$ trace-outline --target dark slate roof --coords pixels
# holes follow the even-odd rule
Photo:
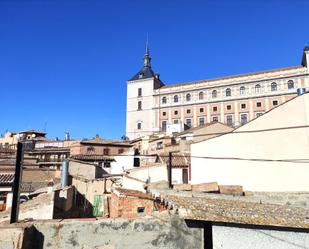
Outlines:
[[[309,45],[304,47],[304,51],[309,51]]]
[[[129,80],[131,81],[141,79],[150,78],[155,77],[155,73],[154,72],[151,68],[152,67],[147,66],[143,66],[143,68]]]

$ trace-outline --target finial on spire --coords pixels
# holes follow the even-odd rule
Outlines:
[[[150,55],[149,52],[149,43],[148,38],[148,34],[147,32],[146,47],[146,52],[144,58],[144,67],[151,67],[150,61],[151,61]]]
[[[148,38],[148,34],[147,32],[146,45],[146,55],[149,55],[149,45],[148,42],[149,44]]]

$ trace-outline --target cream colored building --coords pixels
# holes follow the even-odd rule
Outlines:
[[[217,182],[221,185],[242,185],[245,191],[309,191],[309,185],[308,177],[309,169],[309,92],[296,97],[266,113],[262,116],[234,130],[233,132],[191,145],[191,183],[195,184],[209,182]]]
[[[164,131],[169,124],[186,124],[193,127],[214,121],[225,123],[230,126],[237,127],[250,121],[295,96],[298,88],[309,88],[309,72],[308,68],[309,56],[309,47],[304,47],[301,65],[295,66],[239,75],[171,85],[165,85],[160,79],[159,75],[154,73],[151,66],[149,51],[147,47],[142,69],[133,77],[127,81],[127,91],[126,136],[131,139],[135,139],[142,136]]]

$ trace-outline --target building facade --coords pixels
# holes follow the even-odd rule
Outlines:
[[[309,88],[309,72],[308,68],[309,56],[309,45],[303,49],[303,54],[301,65],[252,73],[171,85],[165,85],[160,79],[159,75],[154,73],[151,67],[149,51],[147,47],[142,69],[133,77],[127,81],[127,101],[126,124],[126,135],[129,139],[133,139],[143,136],[166,130],[167,125],[174,124],[185,124],[191,127],[194,127],[215,121],[219,121],[233,127],[240,126],[270,110],[274,107],[294,97],[298,88]]]

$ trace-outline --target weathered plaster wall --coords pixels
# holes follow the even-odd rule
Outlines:
[[[71,248],[90,249],[135,249],[139,248],[150,249],[154,248],[171,249],[203,249],[203,233],[202,229],[192,228],[188,228],[183,220],[173,217],[166,217],[166,219],[152,218],[148,219],[130,220],[117,219],[87,220],[83,221],[79,220],[54,221],[38,223],[35,224],[36,229],[43,235],[44,239],[43,248],[52,249],[52,248],[63,249]]]

